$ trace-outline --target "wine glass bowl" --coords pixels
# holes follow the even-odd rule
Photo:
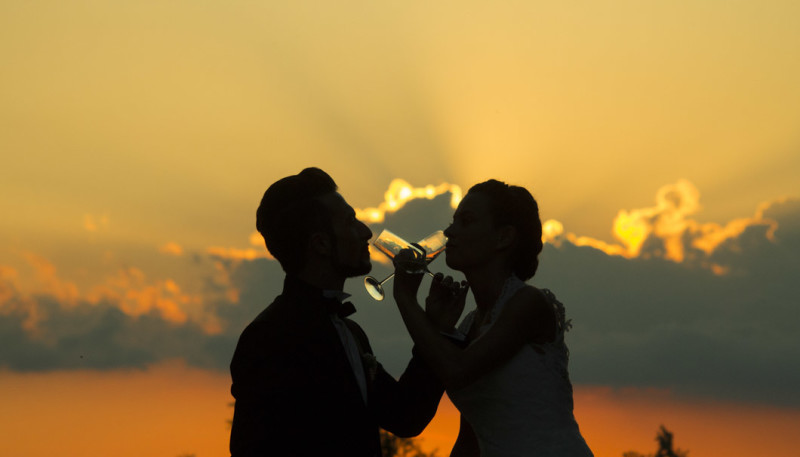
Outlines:
[[[371,276],[366,276],[364,282],[365,288],[372,298],[378,301],[382,301],[385,297],[385,293],[382,286],[382,282]]]
[[[420,258],[425,259],[423,263],[415,263],[421,266],[422,271],[432,275],[427,269],[426,265],[435,259],[445,248],[446,238],[441,230],[432,233],[416,243],[410,243],[388,230],[383,230],[373,244],[377,249],[392,260],[402,249],[412,249]],[[387,277],[382,282],[371,276],[365,277],[364,284],[366,289],[372,298],[378,301],[385,299],[385,292],[383,288],[383,284],[394,276],[394,272]],[[415,268],[412,272],[418,272],[420,269]]]
[[[401,238],[389,230],[383,230],[379,236],[374,242],[373,245],[381,252],[391,259],[392,259],[403,249],[412,249],[419,252],[419,248]]]
[[[444,251],[446,246],[447,238],[441,230],[439,230],[429,235],[417,243],[416,244],[423,249],[425,257],[426,265],[433,261],[436,257]]]

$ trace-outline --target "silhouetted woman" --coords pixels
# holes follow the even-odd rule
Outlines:
[[[422,275],[406,273],[404,268],[396,267],[394,296],[406,326],[417,348],[444,383],[450,398],[461,414],[460,432],[450,456],[490,456],[585,457],[593,455],[581,435],[573,414],[572,388],[567,371],[568,351],[564,341],[564,333],[570,325],[565,319],[564,307],[549,290],[536,288],[523,282],[533,277],[538,267],[538,255],[542,249],[542,229],[537,203],[525,188],[490,180],[472,187],[455,211],[452,223],[445,231],[448,241],[445,253],[447,266],[464,274],[468,284],[458,284],[440,274],[433,279],[426,305],[429,313],[448,313],[453,326],[463,310],[466,293],[470,288],[478,308],[465,316],[457,330],[435,327],[417,302],[416,296]],[[395,259],[398,266],[414,258],[410,251],[404,251]],[[442,333],[455,333],[465,337],[463,345],[456,344]]]

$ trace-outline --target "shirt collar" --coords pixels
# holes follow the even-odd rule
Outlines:
[[[334,299],[340,302],[342,302],[347,299],[352,295],[341,290],[329,289],[323,289],[322,293],[324,297],[330,299]]]
[[[323,306],[328,313],[341,317],[345,317],[352,314],[356,311],[354,305],[348,301],[343,301],[352,296],[340,290],[328,289],[319,289],[307,283],[292,275],[286,275],[284,282],[284,293],[295,296],[306,297],[301,300],[310,300],[309,303],[317,303]]]

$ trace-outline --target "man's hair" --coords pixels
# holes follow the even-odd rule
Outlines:
[[[328,208],[320,200],[321,196],[337,191],[337,185],[329,175],[320,169],[311,167],[303,170],[298,174],[286,177],[272,184],[265,192],[256,213],[256,228],[264,238],[267,249],[279,261],[285,273],[296,273],[302,269],[306,262],[306,250],[311,235],[319,231],[332,232],[332,223]]]
[[[492,179],[475,185],[469,189],[468,194],[481,193],[489,198],[491,216],[496,227],[508,225],[515,227],[517,235],[517,241],[512,258],[512,265],[515,275],[523,280],[527,280],[534,276],[538,267],[538,256],[543,247],[542,238],[542,226],[539,214],[538,204],[528,190],[523,187],[508,184]]]

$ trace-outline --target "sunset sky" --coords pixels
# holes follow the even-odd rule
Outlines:
[[[458,197],[473,184],[493,177],[529,188],[540,203],[547,241],[533,285],[553,289],[575,324],[568,336],[578,422],[597,457],[620,457],[624,451],[655,452],[658,426],[665,425],[694,457],[788,455],[800,422],[800,107],[800,6],[796,1],[610,1],[606,2],[476,1],[405,2],[135,1],[0,1],[0,430],[0,456],[217,456],[227,454],[227,421],[232,415],[227,367],[240,331],[275,296],[283,276],[254,233],[256,205],[268,184],[311,165],[325,169],[376,234],[385,227],[412,240],[447,225]],[[391,302],[374,303],[356,278],[346,283],[380,362],[397,377],[409,359],[411,343]],[[446,399],[422,442],[446,456],[455,437],[457,413]],[[375,255],[375,276],[390,271]]]

